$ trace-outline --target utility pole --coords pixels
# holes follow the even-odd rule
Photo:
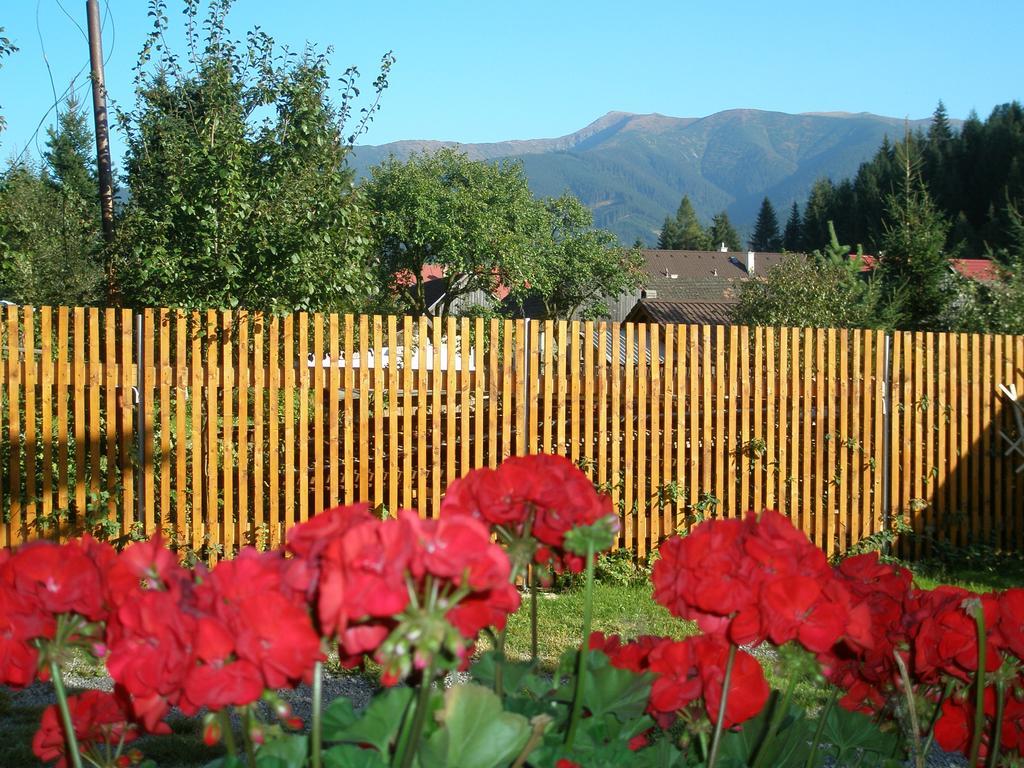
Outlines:
[[[108,248],[112,244],[114,236],[113,180],[110,150],[103,62],[100,14],[98,0],[86,0],[91,68],[91,73],[99,188],[103,235]],[[105,260],[105,268],[109,298],[114,297],[115,287],[109,252]]]

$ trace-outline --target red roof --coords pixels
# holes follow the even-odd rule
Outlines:
[[[422,283],[427,283],[444,278],[444,269],[441,265],[433,264],[426,264],[422,267],[421,274]],[[395,280],[398,285],[407,286],[412,285],[414,281],[411,273],[407,270],[403,270],[395,274]],[[499,282],[496,286],[494,292],[495,299],[502,300],[510,293],[509,288]]]
[[[949,259],[950,268],[965,278],[979,282],[996,282],[999,278],[998,268],[992,260],[988,259],[971,258],[971,259]],[[861,262],[860,272],[872,272],[878,265],[878,257],[867,254],[860,256]],[[856,254],[851,254],[850,259],[856,258]]]

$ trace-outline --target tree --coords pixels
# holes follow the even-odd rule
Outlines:
[[[888,217],[879,264],[880,274],[884,286],[901,295],[899,310],[906,328],[925,330],[941,330],[951,327],[949,313],[957,298],[956,281],[950,270],[945,246],[948,225],[933,204],[917,173],[917,159],[911,155],[910,147],[904,143],[899,151],[904,171],[902,189],[899,194],[890,195],[888,202]]]
[[[9,38],[3,35],[4,27],[0,26],[0,66],[2,66],[2,60],[6,57],[17,51],[18,49]],[[4,117],[0,114],[0,134],[5,129],[6,123]]]
[[[118,114],[127,138],[126,177],[129,199],[119,230],[120,286],[128,303],[196,308],[245,307],[275,312],[358,309],[373,301],[373,282],[367,265],[368,221],[345,164],[348,150],[376,111],[393,57],[386,55],[374,87],[375,96],[350,136],[343,135],[357,93],[355,68],[347,70],[337,105],[331,100],[327,58],[308,47],[302,54],[277,54],[273,40],[259,29],[249,34],[244,48],[232,40],[225,21],[232,0],[214,2],[203,25],[205,41],[196,33],[199,0],[187,0],[185,11],[187,49],[184,61],[164,43],[169,35],[165,6],[157,0],[154,5],[155,27],[139,57],[134,111]]]
[[[821,178],[813,184],[804,210],[802,231],[803,237],[803,250],[808,252],[828,241],[828,221],[833,220],[832,214],[834,195],[834,186],[829,178]]]
[[[878,312],[880,290],[875,283],[862,281],[841,263],[788,253],[780,263],[771,268],[766,275],[743,282],[740,287],[739,302],[733,313],[733,322],[749,325],[805,327],[887,327],[891,320]]]
[[[740,251],[742,247],[741,241],[738,233],[733,226],[726,212],[722,211],[714,216],[712,222],[709,232],[709,239],[712,248],[719,248],[723,243],[729,251]]]
[[[707,250],[711,248],[712,244],[707,232],[702,226],[688,197],[684,195],[677,210],[674,220],[667,218],[659,238],[659,248],[666,249],[699,250]]]
[[[47,148],[43,155],[48,167],[51,182],[67,195],[74,195],[84,201],[97,198],[98,188],[94,155],[94,139],[75,93],[72,91],[65,104],[65,110],[58,116],[58,125],[47,128]],[[99,212],[97,204],[97,217]]]
[[[539,297],[545,308],[545,319],[570,318],[597,319],[609,315],[607,299],[640,287],[646,275],[643,260],[636,247],[628,250],[619,246],[616,236],[608,231],[592,229],[593,214],[574,196],[568,194],[544,202],[551,224],[551,241],[539,253],[535,264],[523,276],[528,282],[519,281],[515,293],[523,297],[528,292]]]
[[[755,251],[768,252],[778,252],[782,246],[782,242],[779,232],[778,222],[774,208],[766,196],[762,203],[749,244],[750,248]]]
[[[782,246],[785,251],[794,252],[801,250],[803,241],[802,228],[802,224],[798,204],[794,201],[791,208],[790,214],[785,226],[782,239]]]

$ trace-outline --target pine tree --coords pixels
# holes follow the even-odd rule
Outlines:
[[[802,250],[809,252],[819,247],[829,239],[828,228],[828,222],[833,219],[832,215],[835,192],[831,179],[823,178],[814,183],[805,206],[802,224],[803,246]]]
[[[782,246],[785,251],[790,252],[795,252],[800,251],[802,244],[802,224],[798,204],[794,201],[791,208],[790,214],[784,229]]]
[[[711,246],[711,242],[707,231],[702,227],[694,209],[688,197],[684,195],[677,210],[675,218],[666,218],[659,237],[658,245],[659,249],[708,250]]]
[[[84,201],[96,199],[98,188],[92,150],[93,138],[77,97],[73,92],[67,101],[65,110],[59,117],[57,126],[48,128],[47,148],[44,154],[50,181],[66,195],[76,197]]]
[[[776,252],[780,250],[782,245],[776,213],[769,199],[765,197],[762,203],[755,226],[753,234],[749,242],[750,248],[755,251],[766,252]]]
[[[677,242],[679,238],[677,225],[675,220],[670,217],[666,217],[660,232],[657,245],[658,249],[666,250],[670,250],[678,248]]]
[[[713,217],[712,223],[709,233],[710,245],[714,249],[720,248],[723,243],[729,251],[740,251],[742,247],[741,241],[738,233],[731,223],[726,211],[723,211]]]

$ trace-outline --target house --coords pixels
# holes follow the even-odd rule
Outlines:
[[[950,271],[957,274],[966,279],[985,284],[996,283],[999,279],[998,265],[990,259],[970,258],[960,259],[952,258],[948,260]],[[873,255],[861,255],[861,273],[871,273],[879,266],[879,258]]]

